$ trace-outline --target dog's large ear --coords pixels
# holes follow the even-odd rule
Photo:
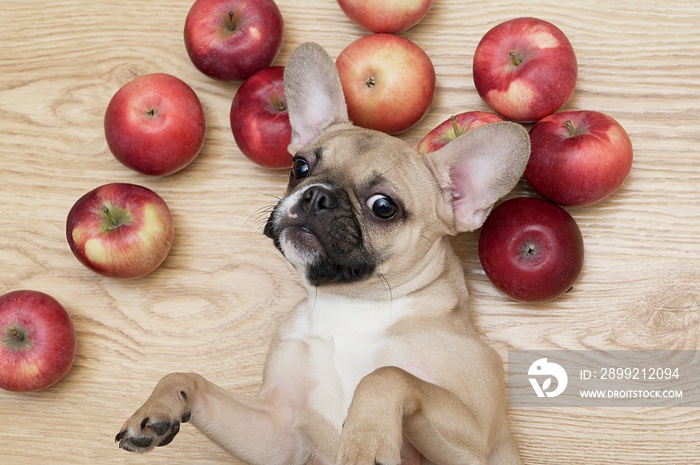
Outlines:
[[[347,109],[337,69],[333,60],[321,46],[315,43],[308,42],[301,45],[293,52],[285,68],[284,75],[285,96],[288,107],[288,112],[292,129],[292,140],[288,150],[293,154],[316,139],[321,132],[332,124],[349,122]]]
[[[427,155],[429,165],[443,191],[443,198],[439,201],[438,214],[455,233],[475,230],[482,225],[496,201],[511,191],[523,174],[530,154],[530,142],[528,133],[520,124],[508,122],[486,124],[468,132],[436,151]]]

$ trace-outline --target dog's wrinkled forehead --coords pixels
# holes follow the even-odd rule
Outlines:
[[[303,179],[305,183],[316,182],[327,182],[337,186],[358,191],[384,187],[402,191],[406,190],[406,186],[416,182],[423,184],[434,184],[428,168],[417,152],[403,141],[380,132],[363,129],[352,126],[335,127],[325,133],[316,141],[295,154],[290,180],[290,188],[296,187],[297,181]],[[400,195],[401,191],[394,194]]]

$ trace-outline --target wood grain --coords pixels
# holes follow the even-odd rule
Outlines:
[[[227,111],[238,85],[215,82],[199,74],[188,60],[182,41],[182,27],[191,0],[107,1],[66,0],[3,2],[0,45],[0,292],[29,287],[55,295],[73,315],[80,343],[75,367],[61,383],[43,392],[19,395],[0,391],[0,458],[1,463],[50,464],[124,463],[231,464],[231,458],[193,429],[185,427],[172,445],[145,456],[127,455],[112,442],[124,419],[141,404],[158,378],[170,371],[195,370],[226,387],[253,394],[257,391],[268,340],[277,322],[303,293],[290,268],[260,232],[267,212],[283,191],[287,173],[258,169],[240,154],[230,134]],[[513,303],[496,291],[485,277],[476,256],[477,232],[453,239],[468,275],[475,323],[505,358],[509,349],[697,349],[700,344],[700,164],[698,160],[700,105],[700,2],[682,1],[555,2],[550,0],[469,2],[461,0],[437,0],[427,19],[404,35],[422,46],[433,59],[439,80],[434,107],[422,123],[400,137],[416,144],[426,132],[453,113],[486,108],[474,90],[470,65],[476,43],[491,26],[520,15],[537,16],[555,23],[570,37],[580,62],[577,92],[565,108],[598,110],[613,116],[627,129],[636,151],[632,172],[622,188],[609,199],[590,207],[569,209],[583,230],[586,252],[584,271],[571,293],[553,302],[538,306]],[[510,413],[527,464],[700,464],[700,411],[688,408],[512,409]],[[177,74],[194,88],[205,106],[209,128],[205,148],[197,160],[183,172],[161,179],[144,177],[123,167],[111,156],[104,141],[102,117],[109,98],[128,80],[150,71]],[[65,243],[65,217],[72,204],[89,189],[114,181],[136,182],[154,189],[169,203],[176,220],[176,240],[170,256],[158,271],[139,281],[121,281],[100,277],[81,267]],[[286,43],[276,63],[284,65],[295,46],[309,40],[321,43],[334,56],[365,32],[348,21],[333,0],[278,1],[286,23]],[[532,195],[523,182],[512,195]]]

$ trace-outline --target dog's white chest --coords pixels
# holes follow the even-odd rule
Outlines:
[[[355,388],[362,378],[379,367],[394,363],[391,359],[391,338],[387,338],[387,330],[410,311],[410,307],[406,301],[395,301],[391,304],[334,298],[312,300],[308,305],[299,308],[289,334],[283,337],[298,340],[305,345],[307,358],[299,364],[299,369],[306,370],[305,376],[309,379],[308,405],[320,413],[336,426],[342,425]]]
[[[334,424],[339,426],[344,419],[354,391],[357,385],[361,379],[382,364],[378,361],[383,358],[382,344],[373,338],[347,338],[339,336],[326,340],[307,340],[310,355],[309,366],[310,373],[314,379],[314,386],[309,393],[309,405],[317,410]]]

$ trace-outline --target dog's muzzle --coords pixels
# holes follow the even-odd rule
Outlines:
[[[328,184],[312,184],[297,189],[280,201],[269,218],[264,230],[265,235],[273,239],[276,246],[291,263],[304,269],[305,276],[309,283],[315,286],[326,284],[356,282],[367,278],[372,274],[376,266],[375,257],[365,245],[361,225],[357,218],[348,194],[343,190]]]

